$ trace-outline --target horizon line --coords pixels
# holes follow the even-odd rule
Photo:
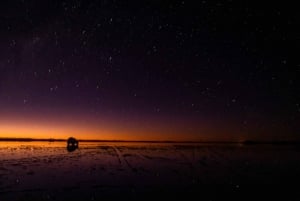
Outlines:
[[[79,142],[117,142],[138,143],[229,143],[233,144],[234,143],[247,144],[251,145],[252,144],[300,144],[300,140],[272,140],[268,141],[264,140],[251,140],[235,141],[210,140],[203,141],[197,140],[199,141],[187,140],[111,140],[91,139],[78,139]],[[20,142],[39,142],[37,141],[44,142],[62,142],[67,141],[67,137],[66,139],[58,138],[22,138],[4,137],[0,137],[0,142],[13,142],[11,141]]]

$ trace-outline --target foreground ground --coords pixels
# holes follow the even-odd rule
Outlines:
[[[1,142],[0,147],[0,201],[27,200],[158,200],[162,198],[171,200],[175,199],[202,200],[222,200],[229,198],[240,200],[258,200],[276,198],[284,200],[299,200],[298,188],[300,181],[300,150],[298,146],[286,145],[252,145],[230,144],[166,144],[124,143],[100,143],[80,144],[80,148],[71,153],[67,151],[64,143],[9,143]]]

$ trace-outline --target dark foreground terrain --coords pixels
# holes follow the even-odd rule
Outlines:
[[[153,143],[149,144],[143,143],[81,143],[79,149],[72,152],[67,152],[64,142],[0,142],[0,201],[29,200],[182,200],[224,200],[228,198],[236,200],[299,200],[300,194],[300,148],[295,145],[266,145],[262,144],[254,145],[230,144],[205,144]]]

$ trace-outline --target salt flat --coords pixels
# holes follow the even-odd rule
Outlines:
[[[207,144],[159,143],[80,143],[80,148],[71,153],[66,150],[65,143],[59,142],[0,142],[0,200],[82,200],[151,200],[161,198],[177,199],[191,198],[195,196],[204,200],[220,200],[225,197],[251,199],[263,193],[265,196],[289,198],[293,200],[294,195],[298,194],[295,183],[300,182],[300,147],[289,145],[253,145],[231,144]]]

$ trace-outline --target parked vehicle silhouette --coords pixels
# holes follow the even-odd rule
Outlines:
[[[70,137],[69,139],[68,137],[67,144],[67,149],[70,153],[71,152],[77,149],[79,145],[78,139],[77,141],[74,137]]]

